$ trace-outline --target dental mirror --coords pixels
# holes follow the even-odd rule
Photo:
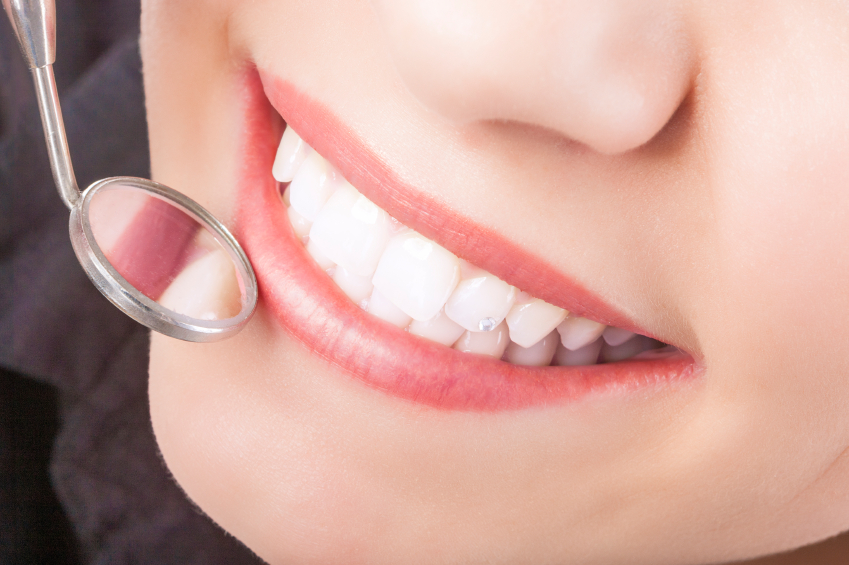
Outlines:
[[[2,0],[33,76],[53,174],[60,196],[70,210],[69,232],[75,254],[92,282],[111,302],[132,318],[151,329],[169,336],[188,341],[205,342],[223,339],[237,333],[252,316],[258,297],[257,283],[252,267],[240,245],[224,226],[200,205],[178,192],[154,181],[130,177],[115,177],[96,182],[80,193],[71,162],[52,66],[55,58],[55,0]]]

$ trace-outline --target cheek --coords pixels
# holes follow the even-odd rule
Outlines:
[[[704,72],[710,83],[704,125],[711,142],[706,153],[712,173],[706,182],[714,224],[713,242],[707,251],[709,297],[701,303],[709,350],[750,383],[736,386],[765,387],[771,393],[782,387],[797,398],[786,398],[788,404],[814,415],[816,402],[837,423],[845,412],[837,409],[841,399],[849,400],[849,381],[844,377],[849,369],[849,319],[843,314],[849,305],[845,282],[849,277],[849,168],[845,165],[849,149],[849,109],[844,101],[849,97],[849,81],[834,69],[846,67],[845,31],[830,27],[833,17],[799,18],[794,5],[786,5],[781,18],[766,21],[750,35],[731,36],[705,61]]]
[[[738,437],[746,439],[736,452],[742,459],[761,458],[772,461],[775,477],[804,501],[818,499],[817,489],[830,489],[833,499],[823,501],[816,513],[822,516],[844,504],[849,492],[848,476],[826,472],[849,446],[849,344],[849,319],[845,316],[849,303],[846,282],[849,278],[849,173],[845,164],[849,148],[841,132],[829,131],[827,123],[811,124],[819,132],[797,135],[799,124],[763,121],[753,128],[744,150],[726,153],[722,173],[715,179],[713,209],[716,219],[716,246],[711,252],[714,303],[704,317],[707,357],[716,359],[712,369],[714,397],[739,422]],[[817,140],[806,146],[797,139]]]
[[[766,361],[779,362],[787,368],[795,367],[811,378],[819,368],[821,384],[846,373],[849,356],[849,319],[845,316],[849,303],[846,282],[849,278],[849,169],[846,165],[849,143],[837,143],[836,132],[826,132],[835,134],[815,145],[799,147],[791,138],[768,147],[769,154],[755,154],[745,163],[730,163],[734,181],[721,191],[716,203],[720,262],[717,275],[726,297],[734,301],[724,310],[731,319],[725,322],[744,334],[736,337],[764,348]]]
[[[238,154],[239,126],[238,119],[239,93],[234,87],[234,74],[239,71],[233,67],[226,34],[227,2],[222,0],[198,0],[191,2],[165,2],[158,0],[147,0],[143,6],[141,48],[144,70],[145,97],[150,143],[151,170],[154,180],[173,187],[201,204],[231,228],[236,172],[232,160],[221,157]]]
[[[770,461],[750,488],[785,488],[801,505],[816,499],[815,489],[831,489],[831,500],[824,500],[816,513],[822,516],[844,505],[849,493],[848,476],[829,472],[849,444],[849,320],[844,314],[849,306],[849,229],[849,167],[845,166],[849,148],[849,114],[845,102],[849,89],[844,78],[835,77],[834,68],[845,67],[845,60],[835,60],[835,52],[808,53],[805,46],[817,43],[811,37],[832,37],[833,32],[799,28],[799,35],[772,46],[767,38],[748,37],[728,50],[721,66],[708,59],[704,72],[712,81],[705,123],[711,143],[706,152],[711,173],[704,184],[709,193],[707,208],[714,226],[703,252],[706,274],[701,294],[693,297],[697,330],[710,368],[710,388],[719,414],[729,414],[735,436],[746,440],[737,446],[738,461],[727,464],[742,467],[757,459]],[[709,425],[722,430],[721,420],[713,419]]]

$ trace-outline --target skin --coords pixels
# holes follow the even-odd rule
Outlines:
[[[238,175],[240,81],[253,63],[326,105],[411,184],[550,261],[658,337],[699,358],[706,371],[694,382],[568,405],[500,413],[450,412],[414,405],[368,388],[293,341],[262,305],[243,333],[223,343],[198,345],[153,336],[150,378],[151,415],[162,454],[179,484],[207,514],[270,563],[718,563],[784,552],[849,530],[849,292],[849,190],[849,12],[843,2],[576,1],[488,2],[480,0],[309,1],[143,1],[142,43],[154,179],[184,191],[232,226]],[[849,550],[849,540],[841,538],[755,563],[834,563]]]

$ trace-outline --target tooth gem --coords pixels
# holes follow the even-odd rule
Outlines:
[[[488,317],[481,320],[478,325],[478,329],[482,332],[488,332],[494,330],[497,325],[497,320],[491,317]]]

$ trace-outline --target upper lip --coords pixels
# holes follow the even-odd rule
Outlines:
[[[407,182],[378,157],[365,141],[321,103],[299,92],[292,84],[267,73],[259,72],[266,96],[274,107],[310,146],[340,170],[343,176],[362,193],[401,222],[438,243],[458,256],[538,298],[565,309],[573,314],[653,337],[657,337],[611,306],[571,277],[555,269],[543,258],[523,248],[491,229],[479,225]]]

